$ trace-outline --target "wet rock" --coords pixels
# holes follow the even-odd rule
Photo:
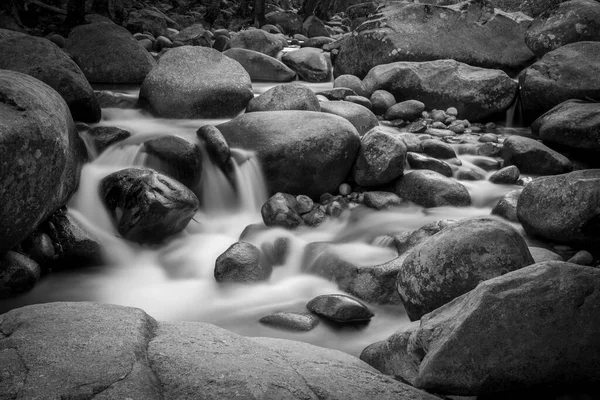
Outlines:
[[[517,214],[517,205],[518,199],[521,193],[521,189],[517,189],[509,192],[504,195],[498,202],[494,207],[491,212],[492,215],[496,215],[505,219],[509,221],[518,223],[519,221]]]
[[[594,258],[590,253],[584,250],[580,250],[567,261],[567,262],[571,263],[585,266],[589,266],[592,265]]]
[[[298,50],[284,54],[281,59],[283,63],[296,72],[301,79],[310,82],[324,82],[329,79],[331,71],[331,62],[329,58],[322,50],[313,48],[302,48]]]
[[[424,207],[455,206],[467,206],[471,204],[471,199],[468,191],[462,184],[450,178],[444,176],[436,172],[427,170],[419,170],[409,172],[394,182],[393,187],[394,193],[405,199]]]
[[[553,242],[567,244],[585,248],[597,249],[600,244],[600,214],[598,210],[598,197],[600,193],[600,170],[594,169],[574,172],[560,175],[537,178],[525,186],[518,201],[517,210],[518,217],[527,233],[534,236],[539,236]]]
[[[541,175],[550,175],[566,173],[572,171],[572,165],[568,158],[553,150],[541,143],[533,139],[517,136],[511,136],[504,141],[501,155],[506,165],[514,165],[519,168],[520,172]]]
[[[512,166],[505,167],[499,170],[493,174],[489,177],[489,181],[498,184],[515,184],[518,180],[520,176],[520,172],[517,166],[512,165]]]
[[[86,122],[99,122],[101,115],[101,110],[93,91],[85,76],[74,61],[70,58],[57,46],[46,39],[24,35],[8,37],[0,40],[0,68],[24,73],[32,76],[47,84],[59,93],[66,102],[75,120]]]
[[[230,48],[230,38],[225,36],[217,36],[214,41],[212,47],[216,50],[220,52],[223,52]]]
[[[379,210],[400,206],[404,203],[403,199],[397,195],[393,193],[382,191],[370,191],[368,192],[364,192],[363,202],[365,206]]]
[[[302,215],[302,219],[307,226],[315,227],[320,225],[325,219],[327,215],[323,207],[317,207],[313,209],[313,210],[306,214]]]
[[[217,282],[221,283],[225,282],[240,283],[252,283],[267,280],[270,276],[272,272],[272,267],[264,265],[266,263],[261,263],[261,255],[260,250],[250,243],[238,242],[232,245],[222,254],[217,258],[215,266],[214,275]]]
[[[230,41],[230,49],[239,48],[256,51],[275,58],[277,55],[283,48],[281,41],[278,36],[258,29],[253,29],[251,30],[243,30],[235,34]]]
[[[71,32],[65,49],[81,69],[88,80],[93,83],[132,84],[142,82],[156,63],[152,57],[126,29],[115,24],[101,23],[76,26]]]
[[[176,136],[168,135],[148,140],[143,143],[143,150],[148,156],[146,162],[146,166],[175,179],[183,184],[192,190],[196,188],[202,176],[202,158],[201,151],[198,145]]]
[[[455,223],[455,220],[439,220],[425,225],[403,237],[396,236],[394,243],[399,254],[403,255],[432,236]]]
[[[370,110],[372,109],[372,105],[370,101],[370,100],[365,97],[361,96],[345,96],[344,101],[350,102],[361,105],[361,106],[365,107]]]
[[[408,253],[397,276],[398,292],[409,317],[413,321],[473,289],[481,282],[534,263],[533,259],[524,240],[518,232],[509,225],[488,217],[481,217],[456,222],[423,242]]]
[[[550,261],[564,261],[563,257],[558,254],[551,251],[547,249],[539,247],[529,247],[530,252],[533,258],[535,263]]]
[[[397,178],[403,174],[407,151],[403,141],[397,138],[393,135],[380,129],[373,128],[361,138],[361,146],[352,172],[355,182],[362,186],[376,186],[386,184]]]
[[[416,119],[420,117],[422,112],[425,110],[425,104],[417,100],[406,100],[389,107],[385,113],[384,118],[388,120],[403,119],[401,120],[411,121]]]
[[[307,303],[307,308],[312,312],[320,316],[336,322],[344,323],[369,321],[374,315],[363,303],[349,296],[337,294],[325,295],[317,296]]]
[[[153,36],[157,37],[161,35],[167,35],[168,27],[167,17],[162,13],[156,10],[148,9],[144,9],[140,10],[134,10],[130,12],[124,26],[133,33],[137,33],[150,32]]]
[[[118,231],[124,238],[135,242],[152,244],[162,242],[169,237],[182,231],[187,225],[199,208],[199,202],[195,195],[186,187],[180,183],[168,177],[150,169],[138,168],[127,168],[106,176],[100,183],[100,196],[116,226]]]
[[[266,226],[276,226],[289,229],[292,229],[304,224],[302,218],[297,210],[298,207],[296,198],[294,196],[284,193],[277,193],[268,200],[263,205],[261,209],[261,215]]]
[[[370,97],[370,100],[372,104],[372,111],[377,115],[382,115],[386,113],[386,111],[396,103],[395,97],[389,92],[385,90],[374,90]]]
[[[348,88],[354,91],[357,95],[361,96],[368,97],[369,93],[367,92],[361,79],[353,75],[346,74],[339,76],[334,80],[333,84],[333,88],[343,87]]]
[[[140,92],[140,102],[148,107],[159,116],[171,118],[212,118],[233,117],[243,110],[253,97],[250,77],[244,68],[236,61],[211,48],[184,46],[170,50],[162,57],[143,82]]]
[[[137,108],[138,99],[138,95],[130,95],[125,93],[121,93],[104,90],[99,91],[95,91],[94,93],[99,104],[101,108],[109,108],[132,109]]]
[[[296,76],[295,72],[280,61],[275,58],[256,51],[240,48],[230,48],[224,52],[224,54],[240,63],[248,73],[252,80],[259,80],[281,82],[286,82],[294,80]]]
[[[592,0],[572,0],[563,2],[556,7],[552,8],[535,18],[525,36],[525,42],[530,49],[539,57],[566,44],[583,41],[600,41],[600,4]]]
[[[276,86],[266,91],[249,102],[246,112],[269,111],[296,110],[317,111],[321,111],[321,106],[315,94],[311,89],[304,85],[296,83],[290,83]]]
[[[184,45],[197,46],[212,47],[212,34],[204,28],[204,26],[200,24],[195,24],[182,29],[173,39],[173,41],[179,41]]]
[[[228,163],[230,158],[230,149],[226,140],[220,131],[215,126],[209,125],[204,125],[197,130],[196,134],[201,143],[204,143],[207,152],[213,161],[222,168],[229,164]]]
[[[448,144],[439,140],[432,139],[428,139],[421,142],[422,148],[423,153],[435,158],[442,159],[452,159],[457,157],[457,156],[453,148]]]
[[[117,127],[103,126],[97,126],[87,131],[86,134],[91,140],[93,147],[97,154],[101,153],[108,147],[113,144],[128,138],[132,135],[129,131]]]
[[[518,71],[527,65],[535,57],[525,44],[523,38],[530,23],[519,23],[506,14],[486,2],[470,1],[456,6],[440,6],[418,3],[395,3],[387,4],[372,15],[350,35],[346,37],[342,43],[335,67],[336,75],[345,74],[352,74],[362,78],[375,66],[402,61],[425,61],[447,59],[453,59],[473,66]],[[511,48],[509,53],[497,52],[497,48]],[[439,36],[437,32],[446,32]]]
[[[52,242],[52,239],[45,233],[40,231],[36,231],[21,243],[20,244],[21,248],[26,255],[42,266],[55,259],[56,257],[56,250]]]
[[[370,70],[363,82],[367,91],[372,92],[383,89],[390,92],[398,102],[415,99],[422,102],[430,108],[445,109],[449,107],[455,107],[461,116],[471,121],[485,120],[504,112],[510,107],[516,97],[518,84],[502,71],[475,67],[452,60],[439,60],[428,62],[396,62],[376,66]]]
[[[409,164],[412,169],[422,170],[422,169],[434,171],[438,173],[447,177],[452,177],[453,173],[452,167],[447,163],[441,160],[431,157],[426,156],[421,154],[412,152],[407,152],[407,160]]]
[[[22,73],[6,70],[0,70],[0,120],[2,124],[0,131],[0,202],[0,255],[11,249],[32,233],[37,226],[56,210],[65,204],[78,185],[80,169],[87,157],[85,146],[79,137],[66,102],[55,90],[37,79]]]
[[[519,74],[520,93],[524,115],[528,119],[524,122],[533,121],[541,115],[563,102],[570,99],[600,98],[600,82],[597,78],[600,73],[600,42],[591,42],[587,41],[568,44],[546,54],[537,62]]]
[[[321,112],[338,115],[346,119],[352,123],[361,136],[368,132],[373,128],[379,125],[379,123],[376,116],[367,108],[358,104],[346,101],[330,101],[330,102],[321,102]]]
[[[305,195],[300,195],[296,196],[296,209],[299,214],[305,214],[309,212],[313,209],[314,205],[314,204],[313,200],[309,197]]]
[[[280,312],[267,316],[263,317],[258,321],[265,325],[278,329],[294,331],[309,331],[315,328],[319,323],[319,318],[310,313],[290,312]]]
[[[0,298],[5,298],[12,297],[30,290],[35,286],[40,277],[41,271],[39,264],[30,258],[14,251],[7,251],[0,259]]]
[[[315,199],[323,193],[336,191],[340,184],[344,182],[355,160],[360,144],[360,138],[354,126],[346,119],[330,114],[296,110],[286,111],[258,112],[245,114],[218,126],[231,147],[237,147],[255,151],[262,164],[268,186],[271,193],[282,192],[297,195],[303,193]]]

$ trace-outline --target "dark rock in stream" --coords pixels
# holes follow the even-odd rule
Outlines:
[[[265,325],[284,330],[299,331],[309,331],[315,328],[319,323],[319,318],[310,313],[290,312],[280,312],[267,316],[263,317],[258,321]]]
[[[520,176],[520,171],[516,166],[512,165],[512,166],[505,167],[499,170],[494,173],[489,177],[489,181],[493,183],[500,184],[516,184]]]
[[[113,144],[128,138],[132,135],[129,131],[116,127],[98,126],[88,130],[86,134],[91,140],[94,150],[99,154],[103,152],[106,148]]]
[[[453,173],[452,167],[444,161],[431,157],[423,155],[418,153],[408,152],[407,155],[407,160],[409,164],[412,169],[421,170],[429,170],[434,171],[444,176],[448,177],[452,177]]]
[[[517,216],[517,203],[522,189],[515,189],[505,194],[498,202],[494,207],[491,212],[492,215],[496,215],[505,219],[512,222],[519,223],[519,220]]]
[[[382,185],[388,183],[402,175],[404,170],[404,164],[406,159],[407,149],[403,141],[394,135],[378,128],[373,128],[366,133],[361,139],[361,146],[359,150],[357,158],[352,170],[352,176],[357,184],[365,187]]]
[[[220,283],[228,282],[233,283],[242,283],[246,284],[263,281],[268,279],[272,272],[272,267],[266,263],[261,262],[261,251],[255,246],[249,243],[243,242],[237,242],[232,245],[222,254],[217,259],[215,264],[214,275],[216,281]]]
[[[460,183],[452,179],[433,171],[427,170],[417,170],[409,172],[395,181],[393,184],[393,192],[403,198],[424,207],[454,206],[456,207],[471,205],[471,198],[467,189]]]
[[[39,264],[35,261],[25,255],[13,251],[9,251],[0,257],[0,298],[12,297],[30,290],[35,286],[40,277],[41,271]]]
[[[146,166],[171,177],[182,183],[193,191],[200,181],[202,174],[202,156],[201,151],[197,144],[176,136],[168,135],[148,140],[143,143],[143,151],[148,155]]]
[[[516,165],[522,173],[527,173],[539,175],[553,175],[566,173],[572,171],[572,165],[568,158],[533,139],[517,136],[511,136],[504,141],[501,155],[506,165]]]
[[[216,126],[208,125],[204,125],[197,130],[196,134],[201,143],[204,143],[208,154],[214,162],[222,168],[226,167],[228,165],[230,158],[230,147],[223,135]]]
[[[325,295],[317,296],[307,303],[307,308],[311,311],[318,315],[333,321],[341,323],[349,323],[369,321],[374,315],[363,303],[349,296],[338,294]]]
[[[304,224],[302,218],[297,210],[297,201],[295,197],[289,194],[283,193],[277,193],[268,200],[263,205],[261,209],[261,215],[266,226],[276,226],[289,229],[295,228]]]
[[[199,208],[199,202],[196,196],[187,187],[176,181],[151,169],[141,168],[127,168],[106,176],[100,183],[100,196],[121,235],[126,239],[136,242],[153,244],[163,242],[169,237],[182,231],[187,225]]]

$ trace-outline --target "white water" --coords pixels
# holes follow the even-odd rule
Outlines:
[[[473,207],[463,208],[447,207],[425,210],[415,206],[377,212],[360,208],[343,213],[340,218],[327,221],[318,228],[301,228],[292,232],[281,229],[270,229],[251,235],[246,239],[259,247],[282,237],[289,238],[289,254],[285,264],[274,268],[273,274],[267,282],[249,286],[216,284],[213,273],[216,258],[238,239],[243,230],[250,224],[261,223],[260,207],[268,197],[257,159],[243,149],[232,150],[234,185],[205,155],[199,192],[203,207],[183,233],[161,248],[151,249],[123,241],[115,230],[97,194],[99,181],[110,173],[128,166],[145,164],[145,157],[139,146],[147,139],[167,134],[179,136],[187,140],[196,141],[195,129],[205,124],[218,124],[224,120],[170,120],[153,118],[140,110],[105,109],[99,125],[116,126],[133,132],[132,137],[108,149],[99,157],[83,168],[80,188],[69,204],[71,214],[75,217],[105,245],[108,265],[98,268],[50,274],[42,280],[32,292],[9,302],[0,302],[0,312],[26,304],[49,301],[98,301],[142,308],[158,320],[193,320],[213,323],[244,335],[290,338],[341,350],[357,355],[366,345],[385,338],[409,321],[401,307],[384,307],[369,305],[376,315],[368,325],[341,327],[323,322],[311,332],[292,333],[263,326],[257,322],[260,317],[279,311],[304,311],[306,303],[317,295],[342,292],[334,284],[322,278],[301,273],[304,248],[309,243],[323,241],[337,242],[335,250],[345,259],[361,265],[377,265],[394,258],[396,254],[385,235],[415,230],[427,223],[446,218],[455,219],[489,214],[491,208],[503,194],[514,188],[507,185],[495,185],[485,181],[463,181],[473,200]],[[460,155],[464,168],[479,168],[470,163],[468,155]],[[331,83],[309,85],[316,91],[331,88]],[[257,92],[263,92],[275,84],[259,84],[254,86]]]

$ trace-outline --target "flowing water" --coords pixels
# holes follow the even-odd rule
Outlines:
[[[429,222],[446,218],[456,219],[489,214],[492,207],[502,195],[515,188],[509,185],[495,185],[485,181],[462,181],[473,197],[473,206],[465,208],[446,207],[426,210],[413,206],[377,212],[360,207],[346,212],[338,219],[328,220],[317,228],[302,228],[292,231],[277,228],[260,231],[245,239],[260,247],[283,237],[289,240],[289,252],[285,264],[274,268],[273,275],[267,282],[253,285],[220,285],[215,282],[213,274],[216,258],[237,240],[248,225],[261,223],[260,207],[267,199],[267,192],[258,161],[254,155],[242,149],[232,149],[233,183],[205,156],[203,163],[203,177],[197,189],[203,207],[183,233],[162,247],[150,248],[126,242],[119,237],[97,194],[99,181],[108,174],[128,166],[143,166],[147,159],[141,144],[147,139],[164,135],[176,135],[196,143],[195,131],[203,124],[217,124],[225,120],[171,120],[154,118],[141,110],[103,109],[103,118],[99,125],[115,126],[132,131],[132,137],[108,149],[83,168],[79,190],[70,201],[69,212],[100,240],[106,249],[107,265],[89,269],[53,273],[45,276],[31,292],[15,299],[0,301],[0,313],[27,304],[55,301],[98,301],[142,308],[158,320],[192,320],[212,323],[244,335],[288,338],[342,350],[357,356],[366,345],[385,338],[409,321],[401,306],[370,306],[376,315],[369,324],[342,327],[323,322],[311,332],[296,333],[277,330],[257,323],[259,318],[280,311],[305,311],[305,304],[318,294],[343,293],[332,283],[322,278],[301,273],[304,248],[308,243],[323,241],[336,243],[335,249],[341,257],[360,265],[377,265],[397,257],[385,235],[415,230]],[[479,169],[472,163],[474,155],[460,155],[464,168]],[[275,84],[271,83],[254,84],[255,93],[262,93]],[[308,85],[315,91],[331,88],[331,83]]]

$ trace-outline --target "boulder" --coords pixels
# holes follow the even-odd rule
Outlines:
[[[97,126],[90,129],[85,133],[89,139],[94,151],[98,154],[102,153],[106,148],[113,144],[121,141],[130,137],[131,133],[128,131],[117,127],[105,126]]]
[[[504,141],[501,155],[506,165],[514,165],[523,173],[527,173],[539,175],[550,175],[566,173],[572,171],[572,165],[568,158],[537,141],[526,137],[516,136],[511,136]]]
[[[202,156],[200,148],[197,144],[176,136],[171,135],[167,135],[145,141],[142,150],[147,156],[145,163],[146,166],[175,179],[189,188],[193,191],[200,181],[202,174]]]
[[[348,88],[354,91],[357,95],[362,96],[366,96],[370,95],[367,92],[361,79],[353,75],[346,74],[339,76],[334,80],[333,84],[333,88],[343,87]]]
[[[528,21],[520,24],[507,14],[495,9],[488,1],[471,0],[454,6],[439,6],[419,3],[397,2],[388,3],[374,13],[351,34],[343,40],[335,65],[335,75],[350,74],[363,78],[374,66],[402,61],[426,61],[446,59],[453,59],[473,66],[502,69],[508,71],[518,71],[527,66],[535,56],[524,43],[524,36],[529,25]]]
[[[261,323],[268,326],[279,329],[295,331],[309,331],[315,328],[319,323],[319,319],[314,314],[303,312],[304,313],[296,312],[279,312],[268,316],[263,317],[258,321]]]
[[[329,80],[331,72],[331,62],[328,54],[324,53],[322,49],[310,48],[307,47],[284,54],[281,59],[283,63],[296,72],[301,79],[310,82],[325,82]]]
[[[276,226],[289,229],[295,228],[304,224],[302,217],[300,215],[298,208],[298,202],[294,196],[286,193],[275,193],[261,208],[261,213],[263,221],[267,227]]]
[[[453,177],[453,172],[452,168],[449,164],[444,161],[417,153],[412,152],[408,152],[406,158],[410,167],[410,168],[418,170],[429,170],[434,171],[444,176],[449,177]]]
[[[461,117],[470,121],[488,120],[494,116],[504,112],[511,106],[517,95],[518,84],[501,70],[488,69],[471,66],[454,60],[439,60],[428,62],[396,62],[376,66],[371,69],[363,80],[367,92],[372,93],[377,90],[386,90],[394,96],[396,101],[417,100],[425,104],[428,108],[445,109],[449,107],[455,107]]]
[[[358,185],[365,186],[376,186],[388,183],[402,175],[404,170],[404,164],[406,160],[407,149],[403,141],[392,134],[380,129],[373,128],[361,138],[361,146],[355,163],[353,167],[352,174],[355,181]]]
[[[600,74],[600,42],[592,42],[588,41],[568,44],[545,54],[540,60],[519,74],[520,93],[524,115],[528,118],[528,122],[533,121],[541,115],[563,102],[570,99],[600,99],[600,82],[597,78]]]
[[[456,152],[449,144],[437,139],[428,139],[421,141],[422,151],[429,156],[441,159],[453,159],[457,158]]]
[[[501,217],[509,221],[517,223],[519,222],[517,215],[517,205],[518,199],[521,193],[521,189],[515,189],[505,194],[498,202],[491,211],[491,214]]]
[[[125,28],[111,23],[95,23],[91,24],[78,26],[71,31],[65,49],[81,69],[88,80],[93,83],[130,84],[142,83],[156,63],[152,57]]]
[[[266,22],[281,27],[281,28],[285,34],[292,35],[300,32],[302,28],[303,18],[295,12],[291,11],[273,11],[265,15]]]
[[[566,174],[538,178],[527,184],[521,193],[517,206],[517,215],[523,227],[528,234],[541,237],[553,242],[566,244],[584,248],[597,249],[600,244],[600,212],[598,208],[598,199],[600,195],[600,169],[594,169],[573,172]]]
[[[317,296],[307,303],[307,308],[312,312],[327,319],[340,323],[357,322],[369,321],[374,315],[369,308],[359,301],[349,296],[338,294],[325,295]]]
[[[162,35],[166,36],[168,32],[168,25],[166,16],[162,13],[156,10],[148,9],[144,9],[140,10],[134,10],[130,12],[127,19],[123,25],[132,33],[137,33],[150,32],[153,36],[157,37]]]
[[[181,30],[173,39],[173,41],[177,41],[182,43],[184,45],[197,46],[212,47],[212,36],[211,32],[206,30],[202,24],[195,24]]]
[[[196,134],[201,144],[203,144],[209,156],[213,161],[222,168],[226,167],[229,162],[231,153],[229,145],[218,128],[212,125],[204,125],[197,130]]]
[[[402,198],[427,208],[445,206],[469,206],[471,202],[470,194],[462,184],[437,172],[426,170],[418,170],[408,172],[393,183],[393,191]]]
[[[230,146],[255,151],[262,164],[269,190],[272,194],[278,192],[308,195],[313,198],[318,198],[322,193],[333,192],[343,183],[355,160],[360,144],[360,138],[354,126],[344,118],[329,114],[306,111],[271,111],[245,114],[218,126]]]
[[[500,184],[516,184],[520,176],[520,171],[516,166],[512,165],[512,166],[505,167],[499,170],[494,173],[489,177],[489,181],[493,183]]]
[[[41,275],[41,268],[37,262],[23,254],[11,250],[0,256],[0,298],[9,298],[21,294],[30,290],[35,286]]]
[[[289,83],[275,86],[256,97],[249,102],[246,112],[267,111],[299,110],[314,111],[321,111],[321,107],[317,97],[311,89],[304,85],[296,83]]]
[[[530,49],[539,57],[566,44],[583,41],[600,41],[600,5],[597,1],[591,0],[570,0],[562,3],[548,10],[535,18],[525,36],[525,42]]]
[[[479,217],[456,222],[427,239],[408,253],[397,276],[397,285],[401,300],[411,321],[418,320],[424,315],[449,302],[455,298],[473,289],[481,282],[534,263],[525,241],[516,229],[507,224],[488,217]]]
[[[163,242],[169,237],[182,231],[187,225],[199,208],[199,202],[196,196],[187,187],[176,181],[151,169],[139,168],[127,168],[108,175],[100,183],[100,196],[119,232],[124,238],[135,242],[152,244]]]
[[[66,102],[54,89],[37,79],[28,75],[8,70],[0,70],[0,183],[0,205],[0,255],[12,248],[32,233],[36,227],[55,211],[66,203],[78,185],[80,169],[87,157],[85,146],[78,134]]]
[[[215,264],[214,275],[216,281],[220,283],[228,282],[235,283],[242,283],[247,284],[267,280],[272,272],[272,267],[261,263],[261,253],[259,249],[250,243],[242,242],[237,242],[232,245],[222,254],[217,259]]]
[[[159,116],[170,118],[214,118],[233,117],[242,111],[253,97],[250,77],[244,68],[236,61],[211,48],[202,47],[182,46],[169,51],[162,57],[143,82],[140,92],[140,102]]]
[[[283,49],[283,44],[278,36],[259,29],[253,29],[251,30],[243,30],[234,35],[231,39],[230,44],[230,48],[239,48],[257,51],[272,57],[276,57],[279,52]]]
[[[233,48],[225,51],[224,54],[229,57],[240,63],[248,73],[251,79],[261,81],[287,82],[295,79],[296,73],[276,58],[267,55],[256,51],[240,48]]]
[[[101,115],[101,110],[93,91],[85,76],[75,62],[70,58],[57,46],[48,40],[32,36],[24,35],[0,39],[0,64],[0,68],[24,73],[32,76],[47,84],[59,93],[66,102],[75,120],[86,122],[99,122]]]
[[[331,101],[327,102],[322,102],[320,107],[322,112],[341,116],[351,122],[361,136],[368,132],[379,125],[379,122],[376,116],[367,108],[358,104],[346,101]]]
[[[418,327],[413,325],[408,340],[398,340],[402,333],[394,334],[391,339],[370,346],[371,356],[361,358],[370,360],[382,358],[387,361],[376,363],[387,373],[402,371],[404,363],[411,375],[401,376],[419,388],[438,393],[471,396],[505,392],[520,392],[550,387],[556,391],[568,389],[579,391],[586,387],[594,387],[600,378],[595,367],[600,356],[600,348],[596,345],[600,327],[592,316],[598,314],[600,305],[600,270],[557,261],[551,261],[532,265],[483,282],[470,292],[424,316]],[[419,363],[416,378],[409,362]]]

